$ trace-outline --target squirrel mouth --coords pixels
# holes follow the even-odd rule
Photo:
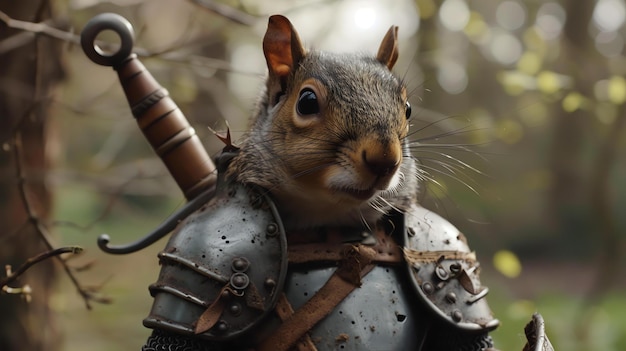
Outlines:
[[[376,191],[374,188],[364,189],[344,188],[340,188],[342,189],[338,189],[338,190],[359,200],[364,201],[369,199],[375,195]]]

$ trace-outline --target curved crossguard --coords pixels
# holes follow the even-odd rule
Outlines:
[[[132,25],[123,17],[113,13],[105,13],[96,16],[89,21],[81,33],[81,45],[86,55],[95,63],[106,66],[111,66],[117,73],[132,112],[141,130],[155,151],[163,161],[172,176],[190,203],[186,208],[199,206],[192,200],[214,186],[217,178],[215,165],[202,145],[194,130],[166,90],[154,78],[132,52],[134,37]],[[98,242],[101,249],[106,252],[119,254],[137,251],[162,237],[171,230],[170,226],[162,226],[146,237],[133,244],[122,246],[108,246],[108,236],[101,236]],[[96,37],[105,30],[111,30],[119,36],[121,41],[120,49],[109,55],[95,44]]]

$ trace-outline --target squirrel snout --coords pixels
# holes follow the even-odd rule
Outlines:
[[[400,164],[402,159],[401,150],[399,146],[391,145],[384,147],[382,145],[377,147],[368,147],[363,149],[361,153],[361,158],[363,163],[369,172],[378,177],[385,177],[393,174]]]

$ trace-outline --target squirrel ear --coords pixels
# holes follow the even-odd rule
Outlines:
[[[305,54],[305,51],[301,43],[299,36],[289,20],[285,17],[280,15],[274,15],[269,18],[268,28],[263,40],[263,49],[269,71],[270,80],[278,79],[282,92],[286,87],[287,78],[290,73],[294,72],[298,64]]]
[[[388,67],[389,71],[392,69],[398,57],[398,39],[397,41],[398,26],[391,26],[383,39],[378,51],[377,56],[377,60]]]

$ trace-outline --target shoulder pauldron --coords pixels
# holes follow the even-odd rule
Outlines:
[[[416,205],[412,205],[404,214],[404,254],[412,284],[423,301],[438,315],[453,325],[466,330],[487,331],[496,328],[499,322],[493,317],[485,298],[488,292],[488,288],[482,286],[479,279],[479,266],[474,253],[470,250],[462,233],[450,223],[435,213]]]
[[[162,268],[157,282],[149,287],[155,301],[150,314],[144,321],[144,325],[150,328],[163,329],[182,334],[197,335],[210,340],[229,340],[254,327],[272,310],[283,287],[287,269],[286,244],[285,233],[276,209],[265,191],[237,184],[222,184],[212,200],[181,223],[173,234],[166,247],[159,255]]]

